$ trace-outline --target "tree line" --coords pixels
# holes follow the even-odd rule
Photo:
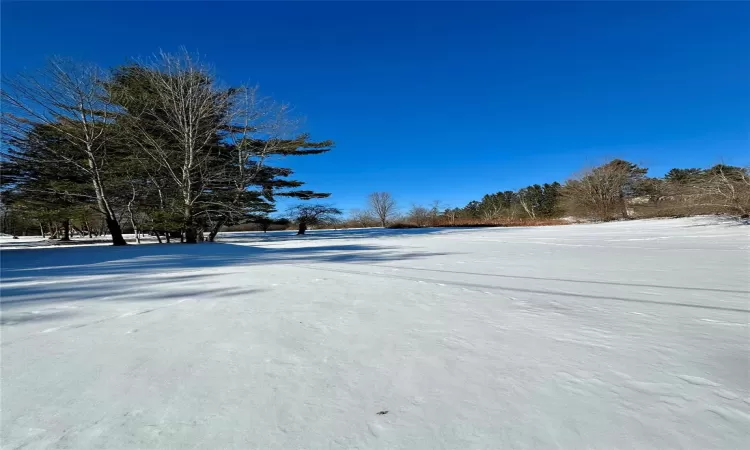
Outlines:
[[[364,209],[353,210],[345,221],[340,219],[342,212],[332,205],[302,204],[289,207],[285,217],[271,217],[279,196],[307,200],[325,198],[331,194],[304,189],[290,168],[277,165],[284,157],[322,154],[332,149],[333,141],[313,141],[308,134],[296,132],[299,126],[287,106],[260,95],[256,86],[222,86],[210,68],[185,50],[177,54],[162,53],[146,61],[137,61],[109,70],[56,58],[40,71],[2,78],[2,177],[0,181],[0,233],[34,232],[68,241],[72,233],[92,237],[108,234],[115,245],[125,245],[123,230],[134,233],[137,241],[144,234],[154,235],[159,242],[175,239],[188,243],[214,240],[220,230],[250,223],[262,230],[295,224],[300,235],[311,226],[338,226],[349,227],[499,225],[515,222],[543,223],[566,217],[606,220],[621,218],[723,213],[746,215],[750,212],[750,173],[747,168],[719,164],[709,168],[674,168],[662,177],[649,177],[647,168],[618,158],[593,167],[562,183],[552,182],[488,194],[462,207],[447,207],[438,201],[401,210],[390,192],[372,192]]]
[[[369,195],[366,208],[351,211],[350,218],[341,225],[366,227],[379,226],[434,226],[499,225],[513,223],[550,223],[564,217],[583,219],[606,220],[641,217],[667,217],[722,213],[747,217],[750,212],[750,172],[747,168],[718,164],[708,168],[673,168],[662,177],[648,177],[648,168],[620,159],[613,159],[601,165],[585,170],[563,183],[555,182],[531,185],[515,191],[509,190],[488,194],[461,207],[442,207],[440,202],[436,201],[429,205],[413,205],[405,211],[399,211],[393,197],[388,192],[379,192]]]
[[[160,242],[178,238],[187,244],[213,239],[224,226],[248,222],[268,222],[278,196],[307,200],[330,195],[300,188],[304,183],[292,178],[292,169],[275,165],[282,157],[316,155],[331,150],[333,141],[312,141],[309,135],[297,132],[298,123],[291,115],[288,106],[260,96],[256,86],[221,86],[211,68],[184,50],[177,54],[162,53],[146,61],[137,61],[108,70],[63,59],[53,59],[44,70],[3,78],[2,95],[2,224],[4,233],[35,227],[41,234],[69,240],[71,230],[91,237],[108,233],[114,245],[126,245],[122,228],[129,228],[137,238],[144,233],[155,235]]]

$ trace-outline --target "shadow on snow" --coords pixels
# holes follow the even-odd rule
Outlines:
[[[400,261],[437,255],[429,252],[404,252],[402,248],[365,245],[324,245],[290,248],[264,248],[222,243],[204,243],[195,245],[167,244],[149,244],[120,247],[102,246],[4,250],[0,252],[0,300],[2,304],[4,325],[45,318],[40,317],[7,317],[8,309],[31,303],[53,303],[65,301],[112,300],[165,300],[181,298],[211,298],[239,296],[258,291],[258,289],[226,288],[209,283],[217,268],[230,270],[231,266],[330,262],[335,263]],[[194,273],[172,273],[178,271],[197,271]],[[207,269],[214,273],[199,273]],[[245,273],[250,282],[252,275]]]
[[[241,243],[264,242],[308,242],[349,239],[358,239],[365,238],[369,239],[392,238],[409,237],[433,234],[441,234],[470,229],[469,227],[461,228],[438,228],[429,227],[425,228],[390,229],[380,228],[345,229],[335,230],[330,229],[322,230],[313,230],[302,236],[297,235],[296,231],[274,231],[266,233],[253,231],[247,232],[222,232],[216,238],[221,242]]]
[[[242,264],[251,264],[332,262],[336,263],[357,262],[377,262],[408,259],[437,255],[429,252],[405,252],[396,247],[364,245],[325,245],[288,248],[264,248],[222,243],[204,243],[195,245],[179,244],[149,244],[120,247],[103,246],[5,250],[0,253],[0,276],[4,283],[31,279],[38,280],[47,277],[66,277],[123,274],[152,273],[168,270],[194,270]]]

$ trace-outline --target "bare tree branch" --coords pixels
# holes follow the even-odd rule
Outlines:
[[[376,192],[369,195],[368,201],[371,212],[379,219],[382,227],[386,227],[388,220],[396,213],[396,203],[390,193],[384,192]]]

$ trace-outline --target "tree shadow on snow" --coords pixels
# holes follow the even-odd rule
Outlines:
[[[275,231],[266,233],[260,232],[232,232],[220,233],[217,238],[223,242],[240,243],[289,241],[294,242],[302,242],[368,238],[369,239],[402,238],[435,234],[442,234],[470,229],[474,227],[454,228],[437,228],[428,227],[424,228],[409,228],[399,229],[373,228],[328,230],[312,230],[303,236],[297,235],[296,231]]]
[[[210,281],[214,275],[231,266],[331,262],[335,263],[396,261],[431,256],[437,253],[419,252],[404,252],[402,248],[362,245],[330,245],[290,248],[263,248],[221,243],[206,243],[197,245],[177,244],[149,244],[120,247],[102,246],[4,250],[0,254],[0,298],[4,318],[8,310],[31,303],[54,303],[64,301],[87,301],[91,300],[116,301],[165,300],[187,298],[240,298],[259,290],[234,287],[226,288]],[[11,324],[42,318],[24,315],[20,321],[9,317],[5,323]],[[242,274],[248,278],[249,284],[253,281],[251,274]]]
[[[195,270],[249,264],[299,263],[331,262],[336,263],[359,262],[376,262],[411,259],[436,255],[440,253],[418,252],[403,252],[402,248],[365,245],[330,245],[288,248],[263,248],[221,243],[204,243],[195,245],[179,244],[149,244],[120,247],[103,246],[5,250],[0,253],[0,278],[5,282],[17,281],[47,277],[72,277],[123,274],[155,273],[172,270]]]

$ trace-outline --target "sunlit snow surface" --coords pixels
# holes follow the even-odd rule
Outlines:
[[[2,399],[2,448],[53,448],[432,449],[545,448],[584,449],[745,448],[750,440],[750,226],[728,219],[702,218],[531,228],[314,231],[301,239],[290,233],[229,233],[217,244],[183,245],[79,246],[40,249],[33,239],[2,239]]]

